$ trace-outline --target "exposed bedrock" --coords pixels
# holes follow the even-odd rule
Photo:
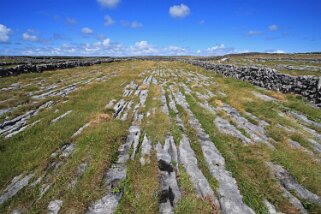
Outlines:
[[[165,145],[163,147],[159,142],[156,146],[157,157],[158,163],[160,182],[160,186],[159,199],[160,204],[159,213],[165,214],[172,213],[173,208],[181,198],[181,194],[178,186],[176,178],[176,173],[173,164],[177,163],[177,150],[172,136],[167,136],[165,141]]]
[[[27,186],[34,175],[35,174],[31,173],[25,176],[21,175],[14,177],[9,185],[4,189],[3,193],[1,193],[0,198],[0,205],[1,205],[9,199],[14,196],[22,189]]]
[[[207,70],[211,70],[217,73],[223,74],[225,76],[243,80],[266,89],[280,91],[286,93],[293,93],[301,95],[316,103],[321,105],[321,78],[316,76],[291,76],[286,74],[282,74],[273,69],[265,67],[243,66],[239,66],[227,64],[218,64],[212,63],[202,60],[187,60],[182,58],[172,57],[124,57],[122,58],[113,58],[90,60],[79,60],[51,62],[48,60],[40,64],[35,63],[29,64],[23,64],[13,67],[0,68],[0,77],[12,76],[22,74],[20,73],[41,72],[48,70],[52,70],[70,68],[82,66],[90,66],[96,64],[130,60],[149,60],[182,61],[194,65],[202,67]],[[146,79],[151,82],[153,78],[151,77]]]

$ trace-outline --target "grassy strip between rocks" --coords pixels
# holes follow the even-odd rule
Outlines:
[[[161,86],[157,85],[151,84],[148,96],[146,103],[145,112],[149,111],[150,112],[150,116],[144,120],[142,126],[148,137],[149,138],[155,143],[159,142],[163,144],[166,135],[168,134],[170,125],[170,121],[168,116],[164,113],[163,114],[162,107],[163,105],[160,99],[161,95]]]
[[[219,185],[216,179],[212,176],[211,175],[209,170],[207,166],[203,155],[202,150],[197,138],[197,134],[195,130],[191,127],[188,121],[189,117],[181,106],[177,105],[177,108],[179,112],[180,117],[183,121],[185,129],[184,132],[189,139],[189,140],[191,147],[195,153],[196,157],[198,161],[198,165],[200,169],[203,173],[213,191],[215,192]],[[211,199],[200,199],[202,198],[195,199],[195,197],[191,196],[190,197],[181,199],[183,200],[178,204],[180,204],[177,209],[178,211],[186,209],[185,205],[189,208],[198,201],[200,201],[199,205],[193,206],[195,207],[191,209],[199,210],[199,212],[204,213],[213,213],[217,212],[216,208],[213,205]],[[190,184],[185,181],[186,178],[183,177],[181,182],[183,187],[186,186],[185,188],[188,189]],[[191,202],[190,206],[186,202],[187,200]],[[183,170],[183,176],[187,176],[185,173]]]
[[[218,188],[219,184],[215,178],[211,175],[204,158],[202,150],[199,142],[198,141],[197,134],[195,130],[193,129],[189,123],[189,117],[182,107],[178,105],[177,104],[177,108],[180,116],[183,121],[185,128],[185,133],[188,137],[190,141],[190,144],[192,148],[195,153],[196,157],[197,158],[199,167],[208,181],[210,185],[214,192]]]
[[[49,156],[55,149],[60,148],[63,144],[71,142],[70,137],[79,128],[86,123],[93,120],[96,124],[100,114],[110,115],[107,117],[101,117],[105,119],[111,118],[110,112],[103,112],[103,109],[107,102],[122,95],[122,87],[118,82],[129,82],[129,78],[136,76],[141,71],[142,67],[138,67],[128,74],[128,69],[122,69],[118,70],[118,76],[111,80],[101,83],[92,84],[85,86],[80,90],[69,95],[69,102],[56,105],[53,109],[44,110],[37,116],[33,119],[42,118],[41,122],[34,127],[27,130],[7,140],[1,141],[0,172],[0,185],[3,189],[13,177],[22,173],[35,172],[35,179],[44,173],[48,173],[47,167],[51,160]],[[91,126],[89,134],[79,138],[75,142],[76,146],[76,150],[65,164],[55,172],[49,172],[49,178],[54,184],[41,200],[36,200],[39,196],[39,188],[26,188],[18,193],[15,197],[9,200],[1,206],[0,212],[5,212],[13,209],[19,207],[23,210],[26,209],[32,213],[42,213],[51,199],[62,199],[67,201],[63,206],[62,210],[80,212],[93,201],[103,194],[104,190],[102,183],[103,173],[113,160],[119,146],[127,132],[129,124],[116,121],[100,121],[99,124]],[[66,183],[71,181],[77,166],[82,162],[88,162],[88,168],[76,186],[75,189],[66,194]],[[54,124],[49,124],[52,119],[71,109],[74,111],[66,117]],[[114,65],[111,65],[105,72],[113,71]],[[59,109],[59,113],[53,113],[55,109]]]
[[[135,160],[131,161],[128,165],[128,169],[127,177],[122,184],[124,189],[124,193],[115,213],[121,214],[122,213],[137,213],[141,214],[150,213],[158,213],[158,193],[159,187],[158,170],[158,166],[155,151],[151,155],[151,160],[149,164],[142,166],[139,160],[139,155],[136,156]]]
[[[321,114],[317,109],[306,103],[297,96],[285,94],[287,95],[282,94],[283,103],[273,102],[267,102],[260,100],[251,98],[251,96],[244,96],[247,94],[252,94],[251,90],[258,90],[254,88],[250,84],[227,78],[223,80],[218,76],[214,79],[220,82],[224,81],[224,91],[228,95],[222,99],[226,102],[236,106],[240,112],[245,111],[249,112],[270,123],[270,126],[266,128],[268,136],[271,137],[279,143],[276,145],[277,149],[273,153],[260,149],[256,152],[258,153],[263,152],[268,154],[264,159],[260,158],[263,164],[264,160],[269,161],[273,161],[283,166],[303,185],[311,191],[319,195],[320,195],[320,175],[321,171],[319,162],[315,159],[302,151],[289,147],[286,141],[290,138],[299,142],[303,146],[311,150],[311,147],[302,133],[288,133],[284,130],[277,127],[276,125],[279,124],[299,129],[296,123],[280,116],[277,112],[285,108],[284,106],[296,109],[300,112],[302,112],[310,118],[317,121]],[[305,202],[303,204],[310,213],[320,213],[320,208],[316,205]],[[189,103],[196,103],[194,98],[189,97]],[[214,98],[212,103],[216,104],[217,98]],[[271,92],[275,96],[280,97],[281,95]],[[241,83],[242,87],[233,87]],[[197,111],[200,108],[193,108]],[[237,88],[238,91],[234,91]],[[213,91],[215,94],[215,88]]]
[[[308,154],[303,152],[300,150],[291,149],[287,144],[283,143],[279,143],[277,146],[277,150],[273,153],[272,157],[272,161],[277,163],[281,165],[293,175],[297,180],[300,184],[312,192],[320,196],[321,194],[321,185],[320,187],[321,179],[321,167],[320,162],[312,157]],[[315,204],[306,201],[302,201],[305,208],[311,213],[321,213],[321,207]]]
[[[213,123],[214,116],[205,110],[200,108],[193,97],[186,95],[186,97],[191,109],[202,125],[203,128],[210,137],[225,159],[226,163],[226,169],[231,172],[233,177],[237,180],[237,183],[243,197],[244,202],[252,208],[256,213],[267,213],[267,209],[263,203],[263,200],[266,199],[275,204],[278,209],[286,213],[295,213],[295,210],[286,199],[282,197],[281,191],[276,182],[271,176],[269,169],[265,166],[265,161],[270,159],[271,153],[266,146],[262,144],[258,144],[251,146],[245,146],[232,137],[224,135],[218,132]]]
[[[150,162],[142,166],[139,160],[141,156],[139,151],[137,153],[134,160],[130,161],[127,165],[128,166],[126,179],[122,183],[122,188],[124,189],[124,193],[115,213],[138,213],[142,214],[149,213],[157,213],[159,204],[158,201],[159,181],[158,172],[158,164],[154,147],[157,142],[163,142],[166,130],[166,118],[160,110],[160,106],[161,104],[159,99],[160,95],[160,86],[152,84],[149,87],[148,96],[146,102],[146,106],[142,109],[144,112],[144,118],[141,127],[141,133],[139,145],[139,150],[145,134],[152,142],[153,148],[151,153]],[[150,115],[147,119],[146,112],[150,111]],[[155,107],[155,114],[151,111]]]
[[[193,186],[189,179],[189,176],[182,165],[179,165],[179,177],[178,182],[182,196],[181,200],[180,200],[175,208],[175,212],[176,214],[197,213],[203,213],[201,214],[210,213],[216,213],[216,208],[212,205],[212,201],[209,199],[203,199],[197,196],[196,196],[194,187]]]
[[[180,200],[175,208],[175,213],[216,213],[217,211],[215,207],[212,203],[211,199],[203,199],[197,196],[194,188],[192,184],[189,179],[189,177],[184,168],[181,164],[179,164],[178,183],[182,196],[181,200]],[[173,136],[175,142],[178,148],[180,142],[181,136],[183,133],[183,131],[176,125],[176,115],[173,110],[169,108],[169,112],[171,123],[171,132]],[[204,159],[200,153],[202,152],[200,147],[199,147],[195,138],[190,139],[191,146],[196,154],[200,168],[203,169],[208,173],[209,173],[205,165]],[[214,191],[217,183],[212,177],[208,177],[209,181]],[[180,117],[184,116],[184,120],[186,120],[187,115],[186,115],[181,107],[177,105],[179,112]],[[187,131],[184,132],[188,136],[195,134],[192,129],[188,127]],[[169,102],[168,94],[166,92],[166,98]],[[183,121],[185,123],[188,121]]]
[[[49,91],[45,88],[55,85],[57,87],[52,90],[56,90],[80,81],[87,80],[92,78],[96,78],[106,74],[102,65],[97,65],[86,68],[84,67],[62,70],[50,71],[39,74],[32,73],[28,74],[23,74],[15,77],[1,78],[3,87],[10,87],[9,83],[19,83],[20,88],[11,90],[9,93],[2,93],[0,96],[0,100],[7,100],[6,102],[0,103],[0,108],[6,108],[20,106],[11,110],[12,111],[4,115],[11,117],[12,118],[20,114],[27,109],[32,109],[33,106],[35,106],[31,96],[40,94]],[[43,85],[39,85],[40,81]],[[30,92],[33,95],[29,95]],[[44,103],[44,100],[40,101]],[[77,86],[78,88],[81,84]]]

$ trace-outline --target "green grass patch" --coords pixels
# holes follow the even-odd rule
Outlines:
[[[150,213],[157,213],[159,204],[158,203],[158,192],[159,188],[158,171],[158,167],[156,158],[156,154],[152,154],[150,164],[147,164],[144,166],[141,165],[138,157],[133,161],[128,164],[128,172],[127,177],[122,184],[122,188],[124,189],[124,193],[122,197],[121,201],[115,213],[119,214],[124,213],[137,213],[141,214]]]
[[[183,167],[184,166],[179,165],[179,173],[180,171],[178,183],[179,184],[182,196],[182,199],[180,200],[175,208],[175,213],[177,214],[194,213],[218,213],[214,205],[213,207],[212,201],[208,199],[203,199],[199,197],[196,196],[194,188],[192,184],[189,179],[188,175]]]

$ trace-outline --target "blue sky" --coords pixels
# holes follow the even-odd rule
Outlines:
[[[172,0],[141,0],[137,1],[129,0],[31,0],[27,1],[15,0],[1,0],[0,27],[0,55],[86,55],[90,56],[107,55],[123,56],[128,55],[218,55],[251,51],[268,52],[302,52],[321,51],[321,0],[228,0],[224,1],[212,0],[184,0],[180,1]]]

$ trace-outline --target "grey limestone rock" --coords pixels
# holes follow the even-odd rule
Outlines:
[[[273,204],[272,204],[267,200],[265,200],[263,201],[265,205],[268,209],[268,213],[271,214],[283,214],[281,212],[277,212],[277,211]]]
[[[90,123],[86,123],[86,124],[79,128],[72,136],[72,138],[74,138],[80,135],[84,130],[90,126]]]
[[[7,201],[9,199],[16,195],[18,192],[28,185],[30,180],[33,178],[34,174],[32,173],[26,175],[25,176],[21,175],[14,177],[11,182],[4,190],[0,196],[0,205]]]
[[[293,111],[291,111],[290,114],[297,119],[306,124],[317,128],[321,129],[321,124],[316,122],[309,119],[304,115]]]
[[[159,197],[160,203],[160,208],[159,213],[165,214],[173,212],[173,208],[181,198],[181,194],[177,183],[175,170],[173,170],[173,164],[175,164],[175,159],[177,158],[177,154],[174,153],[177,152],[175,144],[171,144],[171,136],[168,136],[163,147],[159,142],[156,146],[157,158],[159,163],[160,183],[160,193]]]
[[[209,184],[207,180],[201,171],[198,167],[198,162],[194,152],[191,147],[188,139],[187,136],[183,135],[179,146],[179,161],[184,167],[187,173],[190,177],[190,179],[196,191],[197,195],[204,198],[206,197],[210,197],[215,198],[214,193]]]
[[[115,118],[119,117],[124,108],[126,107],[127,103],[124,99],[119,100],[115,105],[114,108],[114,118]]]
[[[232,125],[226,120],[218,116],[217,116],[214,121],[214,123],[219,130],[225,134],[233,136],[239,139],[244,143],[249,144],[253,144],[253,142],[245,136],[236,128]]]
[[[55,123],[62,119],[68,115],[73,111],[71,110],[68,111],[61,115],[51,121],[51,123]]]
[[[276,99],[272,97],[262,94],[259,93],[255,91],[253,91],[253,93],[255,96],[256,97],[263,100],[264,101],[268,101],[266,102],[272,101],[276,101]]]
[[[140,161],[141,165],[145,165],[145,163],[149,163],[150,161],[150,155],[152,148],[152,144],[150,140],[148,139],[146,135],[145,134],[143,141],[141,145],[141,156]]]
[[[176,102],[184,108],[189,117],[189,122],[192,127],[196,130],[199,143],[200,143],[205,160],[212,176],[217,180],[220,185],[217,191],[219,195],[219,202],[222,213],[234,214],[247,213],[254,213],[252,209],[250,208],[244,203],[236,182],[236,181],[232,176],[230,172],[225,169],[225,161],[218,150],[205,132],[202,128],[201,125],[193,113],[189,108],[184,95],[179,92],[173,94],[174,95]]]
[[[63,201],[61,200],[54,200],[50,202],[48,206],[48,214],[58,214],[60,209],[61,209],[62,204],[63,206]]]
[[[166,95],[165,95],[166,93],[163,87],[161,89],[161,94],[162,92],[161,96],[161,100],[163,107],[162,105],[162,109],[163,113],[166,113],[164,114],[169,115],[169,110],[167,104]]]
[[[148,94],[148,90],[142,90],[140,93],[139,97],[141,106],[145,106],[145,105],[147,98]]]
[[[291,192],[295,192],[297,196],[301,199],[307,200],[307,201],[318,204],[320,207],[321,205],[321,200],[319,196],[315,194],[308,190],[296,181],[296,180],[292,175],[279,165],[274,164],[272,163],[268,163],[274,175],[280,183],[287,191]]]
[[[234,108],[228,105],[229,104],[224,104],[224,106],[219,108],[223,110],[231,117],[231,118],[234,123],[240,128],[243,128],[249,135],[254,142],[261,143],[259,142],[267,144],[270,148],[275,149],[273,145],[269,142],[271,140],[266,136],[265,132],[264,127],[256,125],[252,123],[245,118],[241,116],[239,112]]]

